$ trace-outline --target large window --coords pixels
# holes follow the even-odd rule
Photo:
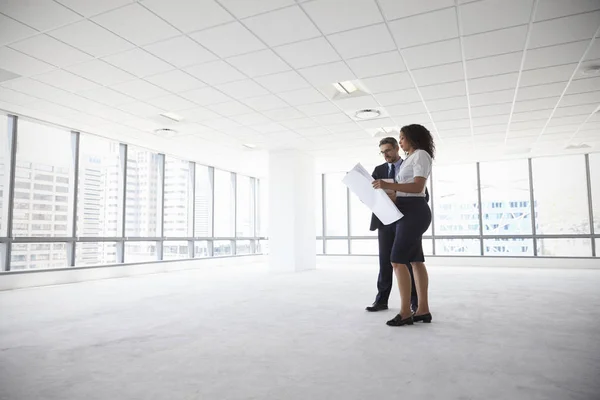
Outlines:
[[[123,180],[121,150],[119,143],[94,136],[81,134],[80,143],[77,220],[77,235],[84,237],[114,237],[122,235],[121,226],[123,197],[122,184]],[[86,249],[92,246],[85,246]]]
[[[325,216],[326,220],[325,224],[326,232],[326,236],[348,236],[348,192],[347,188],[342,182],[345,173],[334,173],[325,175]],[[329,249],[334,244],[328,244]]]
[[[11,143],[11,135],[8,124],[9,120],[6,115],[0,114],[0,237],[6,236],[7,232],[8,206],[8,195],[10,163]]]
[[[591,188],[592,206],[593,210],[594,226],[594,231],[596,234],[600,234],[600,153],[590,154],[589,157],[590,174]],[[597,255],[600,249],[596,246]]]
[[[264,237],[268,237],[269,205],[269,194],[268,179],[260,179],[258,183],[259,193],[258,200],[259,198],[258,215],[258,232],[259,236]]]
[[[236,193],[236,237],[248,238],[255,236],[255,211],[254,207],[255,199],[255,194],[254,179],[249,177],[237,174]],[[240,254],[237,251],[236,254]]]
[[[235,232],[235,176],[233,173],[215,169],[215,190],[214,211],[215,215],[214,232],[214,237],[233,237]],[[232,249],[231,245],[229,245],[228,249]]]
[[[191,164],[187,161],[184,161],[170,157],[166,157],[165,168],[164,197],[164,237],[192,237],[192,228],[190,214],[193,205]]]
[[[18,126],[13,215],[12,228],[14,237],[66,237],[72,235],[73,199],[74,189],[73,182],[74,162],[76,142],[75,135],[70,132],[45,125],[20,119]]]
[[[202,165],[196,164],[195,169],[195,199],[194,210],[195,214],[194,219],[194,233],[195,237],[211,237],[213,230],[212,222],[213,218],[213,177],[212,173],[213,169]]]
[[[127,152],[126,206],[126,236],[133,237],[155,237],[161,235],[160,228],[162,201],[162,156],[130,145]]]

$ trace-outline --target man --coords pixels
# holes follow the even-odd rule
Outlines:
[[[388,301],[393,284],[393,269],[390,259],[391,252],[395,237],[395,224],[384,225],[373,213],[370,228],[371,231],[378,230],[379,255],[380,267],[377,285],[378,291],[375,301],[372,306],[367,307],[366,310],[372,312],[382,311],[388,309]],[[392,137],[388,137],[381,140],[379,144],[381,154],[384,156],[386,162],[376,167],[371,175],[375,179],[391,179],[395,180],[396,175],[403,161],[399,155],[400,148],[396,139]],[[412,268],[409,264],[408,268],[411,276],[412,286],[411,307],[413,311],[416,311],[418,304],[418,300]],[[426,200],[429,201],[429,195],[426,190]],[[395,195],[391,197],[395,199]]]

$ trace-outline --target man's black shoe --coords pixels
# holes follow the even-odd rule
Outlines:
[[[384,310],[388,310],[388,305],[374,304],[371,306],[366,307],[366,310],[370,312],[375,312]]]

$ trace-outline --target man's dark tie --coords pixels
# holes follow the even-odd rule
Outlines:
[[[389,170],[389,177],[387,178],[393,179],[394,183],[395,181],[395,164],[391,164],[391,166]]]

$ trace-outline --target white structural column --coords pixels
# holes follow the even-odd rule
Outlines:
[[[295,272],[316,269],[316,253],[315,249],[316,233],[315,210],[315,187],[316,181],[315,162],[312,156],[296,150],[278,150],[269,152],[269,265],[270,271],[276,273]]]

